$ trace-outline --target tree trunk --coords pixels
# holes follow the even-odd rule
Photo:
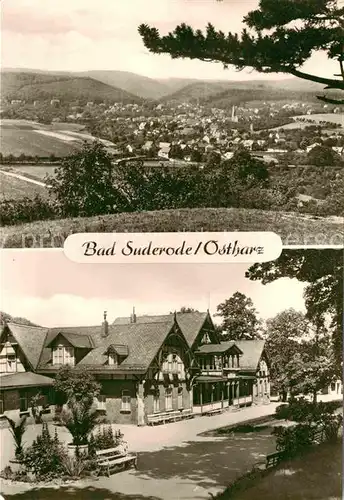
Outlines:
[[[317,391],[313,391],[313,403],[316,404],[317,402]]]

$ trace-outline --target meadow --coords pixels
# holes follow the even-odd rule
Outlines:
[[[23,197],[27,197],[32,198],[38,194],[42,196],[47,196],[47,189],[44,187],[22,179],[7,175],[3,172],[0,171],[0,201],[8,199],[22,199]]]
[[[65,156],[74,152],[81,147],[83,139],[88,139],[92,136],[82,133],[83,126],[78,124],[70,123],[54,123],[50,125],[41,124],[33,121],[22,120],[2,119],[0,125],[1,153],[5,156],[11,155],[18,156],[22,154],[34,156],[38,156],[47,157],[51,155],[60,156]]]
[[[66,219],[40,221],[12,226],[1,227],[1,246],[5,248],[28,247],[62,247],[68,235],[80,232],[149,232],[208,231],[273,231],[280,235],[285,245],[319,245],[323,244],[334,245],[343,243],[343,218],[317,218],[289,212],[275,212],[251,209],[233,208],[203,208],[201,209],[188,209],[152,211]]]

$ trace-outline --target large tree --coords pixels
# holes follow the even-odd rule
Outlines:
[[[343,341],[342,342],[343,320],[343,249],[298,249],[292,250],[288,249],[283,251],[280,257],[274,261],[256,264],[250,267],[245,276],[252,280],[260,280],[264,285],[281,278],[294,278],[305,283],[304,295],[306,310],[306,317],[315,324],[323,324],[325,320],[330,320],[330,330],[338,372],[339,374],[341,370]]]
[[[247,27],[240,34],[217,31],[212,24],[208,24],[205,32],[199,29],[195,30],[190,26],[183,23],[179,25],[171,32],[164,36],[160,36],[158,29],[144,24],[139,26],[139,32],[147,49],[156,54],[166,53],[175,58],[188,58],[221,63],[226,67],[233,65],[239,70],[248,67],[262,73],[284,73],[325,85],[325,89],[344,90],[344,7],[336,0],[260,0],[259,8],[248,13],[243,20]],[[339,78],[328,78],[328,76],[319,76],[302,71],[302,66],[314,53],[324,51],[329,59],[338,61],[339,73],[334,76]],[[322,101],[344,104],[344,100],[332,97],[318,96]]]
[[[260,333],[261,323],[253,304],[252,299],[239,292],[235,292],[230,298],[217,306],[217,312],[216,316],[222,317],[222,322],[220,328],[224,339],[229,340],[251,340],[256,338],[260,338]]]
[[[290,375],[286,368],[287,365],[300,350],[300,341],[307,336],[309,326],[308,321],[302,312],[290,308],[279,313],[274,317],[267,320],[265,333],[266,337],[266,348],[271,363],[270,370],[270,375],[275,389],[281,396],[283,401],[286,401],[287,395],[290,390]]]

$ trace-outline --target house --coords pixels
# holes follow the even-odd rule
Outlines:
[[[223,342],[217,332],[209,312],[178,313],[156,316],[136,316],[134,310],[131,316],[118,318],[110,325],[104,312],[104,323],[94,326],[44,328],[6,323],[1,335],[0,374],[2,414],[12,410],[27,411],[29,398],[37,391],[44,393],[46,404],[54,404],[53,379],[63,365],[83,367],[94,375],[101,385],[101,392],[97,402],[99,410],[105,411],[108,419],[121,424],[145,425],[167,412],[174,412],[181,418],[192,415],[224,410],[229,407],[269,402],[270,385],[269,378],[269,363],[264,348],[264,341]],[[18,392],[12,399],[6,396],[9,390]]]
[[[19,411],[19,415],[24,415],[28,413],[30,399],[38,393],[42,394],[42,406],[46,406],[53,402],[53,390],[52,392],[53,381],[51,378],[35,373],[37,369],[40,354],[46,337],[47,329],[12,323],[4,324],[0,338],[0,416],[6,413],[9,416],[13,416]]]

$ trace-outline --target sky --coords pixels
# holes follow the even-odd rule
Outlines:
[[[216,28],[225,31],[240,32],[243,26],[242,21],[243,16],[258,7],[258,0],[96,0],[3,0],[0,4],[2,33],[1,37],[2,67],[68,71],[105,70],[117,70],[134,72],[153,78],[167,78],[171,77],[209,79],[247,80],[252,78],[273,79],[286,78],[287,75],[264,75],[247,70],[239,72],[232,68],[224,70],[221,64],[203,62],[194,60],[171,59],[169,55],[155,55],[147,52],[137,31],[138,26],[143,23],[157,27],[161,34],[166,34],[183,21],[195,28],[203,29],[210,21]],[[336,67],[328,62],[324,54],[318,54],[305,65],[304,69],[316,74],[321,67],[321,73],[328,72],[329,76],[338,71]]]
[[[267,319],[288,308],[292,308],[305,312],[303,293],[305,284],[293,279],[284,278],[267,285],[245,278],[245,272],[250,265],[244,264],[116,264],[77,264],[67,259],[62,250],[3,250],[1,254],[0,287],[2,294],[0,298],[0,310],[15,316],[24,317],[37,324],[48,327],[63,326],[97,325],[102,322],[104,310],[108,311],[108,321],[112,321],[118,316],[130,316],[134,305],[137,314],[165,314],[179,309],[183,306],[192,307],[200,311],[206,311],[208,307],[211,314],[216,313],[216,306],[238,291],[245,294],[251,298],[262,319]]]

